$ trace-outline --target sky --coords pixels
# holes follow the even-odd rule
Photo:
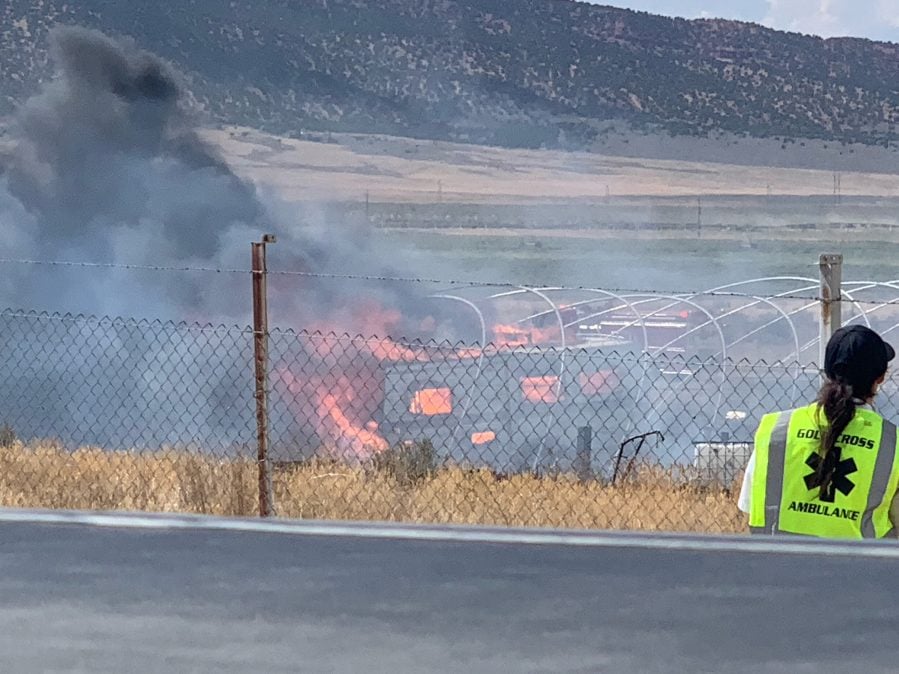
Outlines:
[[[630,8],[660,14],[690,18],[711,17],[744,20],[763,24],[773,28],[819,35],[826,37],[841,36],[865,37],[872,39],[899,42],[899,0],[590,0],[596,3]]]

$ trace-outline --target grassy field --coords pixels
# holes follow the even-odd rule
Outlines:
[[[675,472],[642,467],[625,482],[612,487],[593,480],[583,483],[570,476],[551,477],[515,476],[499,479],[489,472],[451,468],[415,472],[392,463],[366,467],[319,463],[277,469],[272,479],[277,512],[281,517],[519,526],[736,533],[745,531],[744,517],[737,510],[732,490],[696,486]],[[112,452],[87,448],[70,453],[48,443],[26,445],[16,441],[0,448],[0,505],[7,507],[195,513],[250,517],[257,513],[257,464],[248,460],[224,460],[173,452],[146,453]]]

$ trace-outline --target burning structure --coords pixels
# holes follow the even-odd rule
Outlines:
[[[733,306],[703,306],[689,298],[641,296],[632,300],[595,290],[588,299],[575,298],[557,304],[545,298],[548,291],[502,290],[478,297],[479,288],[471,288],[473,299],[461,303],[481,321],[482,337],[470,346],[343,337],[308,336],[329,344],[305,348],[317,364],[286,365],[279,375],[296,401],[296,417],[306,430],[297,446],[320,448],[327,455],[362,461],[390,447],[428,440],[444,460],[463,465],[486,466],[499,472],[571,470],[584,461],[578,441],[589,434],[594,469],[607,465],[630,437],[653,433],[665,435],[665,456],[643,456],[665,462],[680,461],[702,445],[751,441],[755,417],[745,410],[786,407],[807,395],[815,375],[775,364],[756,370],[732,359],[729,344],[745,346],[752,331],[735,318]],[[434,296],[460,300],[460,294]],[[442,310],[432,305],[435,317]]]
[[[564,355],[551,350],[501,349],[465,359],[430,362],[393,362],[385,367],[385,390],[380,427],[389,444],[429,440],[447,460],[463,465],[486,466],[500,472],[571,470],[575,464],[578,432],[580,428],[595,426],[600,418],[605,426],[593,447],[597,450],[610,449],[620,441],[612,429],[626,429],[632,410],[633,393],[627,386],[635,384],[632,364],[624,353],[598,348],[572,350]]]
[[[635,401],[640,400],[639,389],[649,381],[638,352],[618,341],[603,347],[569,348],[511,348],[507,346],[466,347],[443,344],[400,344],[388,340],[302,334],[302,348],[294,354],[282,353],[275,374],[275,391],[292,400],[290,423],[294,425],[291,449],[274,455],[281,460],[294,460],[321,453],[343,460],[362,461],[389,447],[429,440],[443,461],[470,466],[485,466],[499,472],[567,470],[574,465],[578,432],[588,426],[595,431],[594,451],[598,457],[610,455],[632,424]],[[298,457],[290,453],[298,448],[305,448]]]

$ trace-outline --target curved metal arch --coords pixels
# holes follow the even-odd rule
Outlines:
[[[628,295],[625,297],[648,297],[647,302],[658,300],[669,300],[670,304],[655,310],[644,316],[644,320],[681,303],[688,304],[707,316],[711,320],[706,324],[713,324],[718,332],[722,347],[722,356],[726,359],[727,349],[726,339],[722,330],[715,317],[703,306],[685,297],[666,295],[645,294],[641,293],[639,294]],[[589,315],[581,320],[587,320],[604,315],[605,311]],[[631,323],[617,329],[613,334],[618,334],[623,330],[635,324]]]
[[[461,429],[470,407],[474,391],[483,370],[484,349],[487,347],[487,332],[486,321],[482,311],[474,302],[456,295],[446,294],[430,295],[431,298],[448,300],[461,302],[475,311],[480,321],[482,332],[481,348],[478,356],[475,375],[471,385],[466,392],[463,405],[462,412],[451,437],[451,441],[455,444],[458,440],[458,435]]]
[[[899,280],[894,281],[880,282],[875,281],[851,282],[851,285],[859,285],[860,287],[854,289],[854,293],[860,293],[875,288],[889,288],[895,290],[899,290]],[[899,297],[892,299],[885,302],[878,304],[869,310],[862,309],[860,313],[856,314],[845,322],[850,323],[858,318],[865,317],[885,307],[893,305]],[[870,328],[870,321],[866,323]]]
[[[524,286],[518,286],[516,291],[510,291],[493,295],[488,299],[496,299],[522,293],[531,293],[547,302],[556,316],[560,330],[560,343],[559,372],[556,387],[556,395],[557,399],[561,398],[566,364],[565,362],[566,350],[565,325],[557,304],[540,290]],[[533,461],[533,470],[536,471],[545,448],[548,430],[542,438],[538,452]],[[550,405],[549,410],[549,422],[547,429],[552,428],[555,417],[557,405]]]
[[[808,288],[796,289],[779,294],[775,297],[784,297],[804,290],[818,287],[818,281],[809,277],[776,276],[772,277],[763,277],[719,286],[706,292],[718,292],[754,283],[784,281],[799,281],[816,284]],[[858,301],[854,299],[853,294],[843,289],[843,293],[847,295],[852,303],[856,305],[856,309],[861,311],[860,315],[865,319],[866,324],[870,327],[870,321]],[[801,353],[821,341],[819,337],[798,348],[796,355],[798,362],[801,358]],[[779,318],[748,334],[755,334],[759,331],[773,325]],[[814,303],[802,307],[800,311],[806,310],[818,303],[817,299]],[[796,334],[795,327],[790,319],[789,322],[793,327],[794,336]],[[849,282],[842,285],[853,285],[860,282]],[[741,341],[750,335],[746,335],[737,341]],[[792,316],[799,311],[788,314]]]
[[[564,330],[565,326],[558,305],[540,290],[524,286],[516,286],[516,290],[490,295],[487,299],[493,300],[516,295],[521,294],[531,293],[536,295],[547,303],[551,308],[551,312],[555,314],[560,330],[560,347],[564,350],[566,346]]]
[[[794,342],[796,362],[798,363],[800,358],[800,345],[798,332],[795,325],[783,308],[778,305],[770,299],[756,296],[755,301],[745,305],[742,305],[718,317],[719,320],[743,311],[764,302],[782,315],[768,325],[772,325],[783,318],[786,321],[792,333]],[[698,330],[707,326],[709,323],[708,321],[686,332],[659,348],[664,349],[674,344]],[[795,401],[796,395],[796,379],[794,378],[792,383],[792,387],[790,393],[791,400]],[[741,340],[737,340],[729,345],[732,347]]]
[[[606,308],[601,311],[590,314],[586,317],[578,320],[586,320],[602,316],[624,308],[623,306]],[[628,302],[629,305],[634,308],[643,304],[652,303],[661,296],[658,296],[647,294],[648,299],[640,300],[636,302]],[[621,327],[619,331],[635,326],[639,323],[645,324],[645,316],[638,314],[638,320],[633,321]],[[580,305],[593,303],[596,300],[588,300],[576,304]],[[675,302],[660,310],[674,306]],[[627,295],[623,298],[631,297],[637,295]],[[569,322],[566,327],[575,324]],[[668,296],[662,296],[661,299],[666,299]]]
[[[699,294],[718,292],[756,283],[790,281],[797,282],[810,283],[814,284],[811,288],[817,288],[819,280],[808,277],[788,276],[774,276],[770,277],[762,277],[726,284],[709,289]],[[800,291],[791,290],[780,295],[783,296],[791,293]]]
[[[813,347],[820,342],[820,334],[803,346],[800,351],[803,352]],[[855,300],[852,294],[845,290],[842,290],[842,293],[849,297],[851,302],[856,305],[856,309],[860,309],[860,305],[858,301]],[[870,321],[862,308],[861,312],[865,320],[866,326],[871,327]],[[895,326],[899,328],[899,325]],[[823,364],[817,364],[820,366]]]
[[[645,321],[637,310],[635,304],[629,301],[622,295],[601,289],[589,288],[579,288],[578,291],[596,294],[603,295],[621,302],[620,306],[611,308],[609,311],[616,311],[625,308],[630,309],[640,323],[642,329],[644,345],[644,350],[648,350],[648,333],[645,325]],[[591,304],[595,302],[595,299],[588,299],[566,305],[566,308],[574,308]],[[519,323],[524,321],[531,320],[547,315],[551,311],[543,311],[519,320]],[[549,291],[560,291],[569,290],[568,288],[560,287],[553,287],[543,289]],[[575,323],[568,323],[563,327],[569,327]]]
[[[755,283],[779,281],[799,281],[816,284],[809,287],[789,290],[779,294],[778,298],[808,289],[813,289],[817,287],[817,281],[808,277],[780,276],[772,276],[736,282],[715,287],[701,292],[682,296],[678,295],[671,296],[646,294],[649,299],[636,302],[628,302],[633,311],[638,305],[652,302],[656,299],[678,298],[648,315],[651,316],[667,310],[677,305],[682,297],[692,299],[708,294]],[[598,317],[620,309],[616,307],[589,315],[586,319]],[[616,334],[627,328],[635,326],[637,322],[632,322],[620,327]],[[645,316],[638,316],[643,324],[645,334]],[[752,295],[746,295],[746,297],[761,300],[760,296]],[[588,304],[589,300],[571,305]],[[643,296],[645,294],[623,296],[621,297]],[[704,312],[707,316],[711,316],[708,312]],[[648,336],[646,340],[648,346]]]
[[[662,298],[669,297],[685,297],[691,300],[695,298],[748,284],[772,281],[792,281],[813,282],[818,283],[814,279],[803,277],[780,276],[778,277],[763,277],[727,284],[709,289],[700,292],[689,294],[668,296],[662,295],[657,296]],[[677,302],[673,302],[658,309],[656,313],[661,312],[676,306]],[[631,323],[620,328],[625,329],[635,324]],[[796,291],[788,291],[791,293]]]
[[[580,291],[601,295],[620,302],[621,306],[613,308],[609,311],[614,311],[624,308],[629,308],[639,322],[643,338],[643,354],[647,353],[649,348],[649,340],[644,318],[637,310],[633,303],[624,296],[613,292],[600,289],[586,288],[579,288]],[[565,328],[569,327],[574,323],[564,323],[557,303],[549,299],[546,293],[570,290],[564,287],[550,287],[540,289],[541,293],[529,288],[530,292],[536,292],[550,303],[551,309],[546,311],[536,313],[518,321],[519,323],[537,318],[555,312],[560,323],[561,334],[564,340]],[[640,399],[644,396],[647,370],[646,361],[641,357],[641,373],[638,383],[638,395]],[[534,459],[533,468],[536,470],[545,448],[546,435],[541,442],[539,453]],[[526,289],[522,288],[512,292],[499,293],[490,297],[490,299],[497,299],[519,294]],[[575,307],[595,303],[595,298],[566,305],[566,308]],[[564,370],[564,360],[557,388],[557,395],[561,395],[562,386],[562,374]],[[555,411],[552,407],[550,421],[554,419]],[[630,424],[634,424],[634,419],[629,419]],[[563,340],[563,350],[565,345]]]
[[[840,292],[850,298],[851,303],[855,305],[856,310],[860,312],[860,316],[864,319],[866,326],[870,328],[871,324],[866,312],[860,303],[854,297],[854,291],[851,293],[843,287]],[[852,282],[842,285],[850,285],[858,282]],[[864,291],[863,290],[857,291],[859,292]]]
[[[817,287],[817,280],[808,277],[790,276],[773,276],[771,277],[762,277],[726,284],[712,288],[702,292],[686,296],[692,299],[706,294],[710,294],[743,286],[758,283],[767,282],[796,281],[816,284],[811,287]],[[848,291],[843,291],[862,313],[865,319],[866,324],[870,327],[870,322],[860,305]],[[815,344],[818,340],[817,339],[799,348],[797,355],[797,360],[801,358],[801,353]],[[802,292],[803,288],[798,290],[795,289],[779,294],[778,297],[785,297],[797,292]],[[676,301],[658,309],[655,313],[664,311],[676,305]],[[789,319],[788,321],[792,327],[792,331],[796,334],[795,327]],[[691,332],[689,332],[679,337],[671,343],[674,343]],[[722,349],[722,357],[726,358],[726,348]],[[619,331],[633,325],[633,323],[622,327]],[[703,312],[713,320],[715,320],[707,312]],[[762,300],[757,296],[752,296],[754,299]],[[664,348],[672,344],[669,343],[660,348]],[[899,324],[895,327],[899,328]],[[796,338],[798,341],[798,334]]]
[[[718,333],[721,342],[722,350],[722,355],[719,368],[722,379],[721,385],[718,390],[717,399],[715,405],[715,412],[710,423],[714,425],[717,421],[723,397],[723,385],[726,381],[727,344],[723,331],[720,326],[712,315],[708,310],[692,300],[676,296],[662,295],[648,295],[653,299],[669,300],[673,303],[651,313],[646,316],[648,318],[666,309],[679,303],[687,304],[695,308],[706,315],[713,323]],[[646,295],[642,294],[633,294],[626,297],[642,297]]]
[[[625,297],[632,297],[636,296],[644,297],[648,298],[634,302],[630,302],[631,306],[636,307],[645,304],[650,304],[660,299],[665,300],[670,296],[660,296],[649,294],[641,295],[628,295]],[[612,307],[588,315],[578,320],[588,320],[600,317],[618,310],[622,307]],[[637,325],[639,321],[633,321],[620,327],[614,334],[616,334],[626,329]],[[663,311],[676,305],[677,301],[659,309],[658,311]],[[646,316],[641,315],[639,320],[645,324]],[[655,312],[651,315],[659,312]],[[567,325],[572,325],[573,323]]]
[[[643,339],[643,354],[647,354],[649,349],[649,340],[645,319],[635,307],[643,302],[632,302],[622,295],[601,289],[583,288],[578,288],[578,291],[602,295],[620,302],[620,306],[608,308],[603,313],[617,311],[623,308],[629,308],[637,320],[633,324],[639,323]],[[643,356],[639,359],[640,365],[640,375],[637,385],[637,399],[641,401],[645,394],[645,388],[647,373],[647,364]],[[566,308],[588,305],[596,302],[595,298],[566,304]],[[529,316],[519,321],[529,320],[546,315],[551,311],[544,311]],[[569,289],[562,287],[543,288],[544,291],[561,291]],[[635,425],[635,418],[629,417],[627,422],[630,428]],[[563,330],[580,321],[581,319],[564,325]]]
[[[781,320],[780,316],[751,331],[743,335],[730,344],[733,346],[751,337]],[[785,313],[788,320],[792,323],[792,317],[804,311],[814,307],[819,303],[817,299],[797,309]],[[817,288],[817,285],[808,287],[787,291],[768,299],[777,299],[788,296],[796,292],[800,292]]]
[[[706,316],[707,320],[669,341],[660,348],[672,346],[700,329],[711,326],[717,330],[721,344],[721,352],[714,357],[721,357],[720,370],[726,382],[728,352],[732,347],[782,320],[786,320],[789,326],[797,362],[801,359],[802,353],[819,342],[817,337],[803,346],[799,344],[799,332],[793,317],[816,306],[820,300],[808,303],[794,310],[788,310],[775,303],[777,299],[817,288],[817,279],[798,276],[770,276],[724,284],[696,294],[660,295],[649,293],[622,295],[600,289],[571,289],[560,287],[538,289],[520,286],[509,292],[501,292],[490,295],[489,300],[529,293],[539,296],[551,308],[518,320],[519,323],[554,313],[559,324],[562,349],[559,365],[559,379],[556,389],[560,396],[566,371],[566,332],[576,321],[566,323],[562,316],[559,303],[550,296],[554,291],[575,290],[603,296],[611,300],[602,311],[595,312],[580,321],[627,309],[634,315],[635,320],[611,333],[619,334],[625,329],[639,325],[642,332],[645,352],[649,350],[649,336],[646,324],[648,319],[680,304],[687,304]],[[738,307],[716,317],[702,305],[694,301],[706,293],[711,294],[767,282],[783,282],[787,281],[808,283],[809,287],[788,290],[771,297],[754,294],[734,293],[735,297],[745,297]],[[779,315],[728,343],[720,320],[764,303],[774,309]],[[847,322],[862,319],[870,327],[872,315],[895,302],[888,300],[869,309],[863,306],[859,299],[860,294],[873,288],[888,288],[899,291],[899,281],[883,282],[855,281],[844,283],[843,295],[857,311]],[[637,307],[651,302],[663,305],[642,316]],[[597,303],[599,298],[589,298],[566,306],[581,306]],[[723,392],[719,391],[713,422],[720,413]],[[546,447],[546,434],[535,462],[536,467]],[[482,334],[486,343],[486,327],[482,312],[477,309],[482,322]],[[885,330],[883,334],[899,329],[898,323]],[[551,408],[551,420],[558,412]]]
[[[733,346],[763,331],[782,319],[778,317],[754,329],[740,337],[730,344]],[[792,325],[792,318],[798,314],[818,306],[820,300],[815,300],[785,314]],[[862,287],[855,289],[854,293],[862,292],[878,285],[876,282],[850,282],[849,285],[861,285]],[[817,288],[817,285],[786,291],[775,296],[770,299],[775,299],[788,296],[794,293]],[[818,342],[818,338],[815,339],[799,347],[797,354],[797,360],[801,359],[801,354],[813,346]],[[873,311],[859,313],[850,318],[847,323],[872,312],[887,304],[876,307]],[[892,283],[899,284],[899,281],[884,284],[899,290],[899,285],[891,285]],[[860,304],[857,300],[853,302],[859,307]]]
[[[795,325],[783,308],[778,305],[770,299],[758,296],[747,296],[755,301],[741,305],[713,319],[713,321],[717,321],[726,318],[763,303],[768,305],[782,315],[777,319],[768,325],[770,325],[784,318],[790,327],[794,339],[795,351],[797,359],[800,357],[800,350],[799,337]],[[711,320],[698,325],[658,348],[663,349],[667,348],[710,324]],[[730,347],[746,338],[745,337],[730,344]]]
[[[486,338],[487,333],[486,326],[486,321],[483,313],[475,303],[465,298],[455,295],[441,293],[428,296],[434,299],[443,299],[461,302],[473,310],[477,314],[481,327],[482,335],[482,339],[481,343],[482,347],[486,347],[487,343]]]
[[[628,300],[623,296],[598,289],[586,289],[586,292],[591,292],[599,294],[605,294],[621,301],[631,309],[640,322],[641,330],[643,338],[643,348],[639,359],[640,365],[640,377],[637,383],[637,400],[641,402],[645,395],[645,387],[647,375],[647,365],[645,359],[649,349],[649,342],[645,319],[637,310],[633,303]],[[636,425],[636,420],[633,416],[629,415],[626,422],[626,436],[629,436]]]
[[[880,332],[882,336],[899,329],[899,322]],[[895,281],[887,282],[882,284],[894,289],[899,289],[899,280]],[[872,312],[877,309],[887,306],[895,305],[895,300],[892,300],[877,306]]]
[[[799,358],[801,351],[798,347],[798,333],[795,328],[792,318],[796,315],[814,307],[819,303],[816,300],[795,310],[784,313],[784,316],[794,328],[793,331],[797,341],[797,349],[796,357]],[[759,327],[752,330],[730,343],[731,348],[732,347],[761,332],[781,320],[781,316],[771,320]],[[777,296],[769,299],[776,299],[781,296]],[[784,295],[794,292],[789,290],[789,293],[784,293]],[[802,292],[803,288],[798,291]]]

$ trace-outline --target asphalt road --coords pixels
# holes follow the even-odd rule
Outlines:
[[[164,519],[110,519],[99,524],[35,522],[28,514],[0,513],[0,666],[4,672],[811,672],[896,672],[899,664],[895,642],[899,621],[896,548],[849,548],[870,556],[846,554],[847,548],[792,543],[781,549],[744,540],[615,536],[572,536],[479,530],[401,529],[285,525],[279,530],[229,530],[222,520],[186,520],[188,529]]]

